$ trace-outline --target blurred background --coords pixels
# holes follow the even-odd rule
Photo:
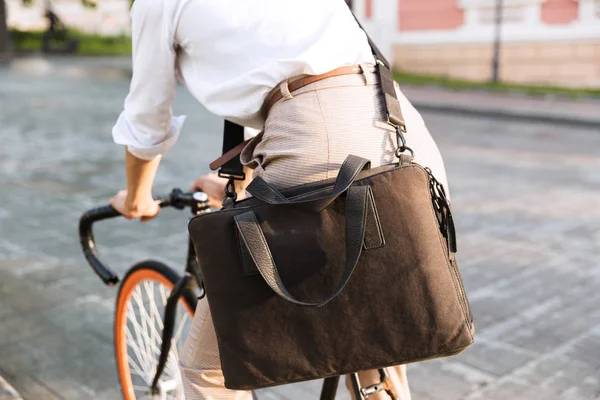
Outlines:
[[[410,365],[409,374],[414,400],[600,400],[600,10],[600,0],[353,0],[351,6],[383,51],[393,62],[402,90],[422,114],[445,159],[458,232],[458,257],[477,326],[477,343],[460,356]],[[119,189],[124,188],[123,149],[113,144],[110,132],[123,104],[131,74],[128,0],[0,0],[0,275],[0,399],[50,400],[83,399],[121,399],[114,360],[112,330],[116,289],[103,286],[81,256],[76,229],[79,216],[88,208],[103,205]],[[165,210],[157,220],[144,224],[115,220],[95,229],[100,251],[121,274],[137,261],[154,257],[181,271],[185,260],[187,213]],[[189,116],[179,143],[166,155],[157,178],[157,195],[179,186],[185,190],[198,175],[208,172],[208,163],[219,155],[222,121],[208,113],[182,88],[178,89],[174,112]],[[318,382],[262,390],[260,399],[317,399]]]

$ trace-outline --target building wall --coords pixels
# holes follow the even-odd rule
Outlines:
[[[398,27],[400,31],[437,30],[447,30],[456,29],[464,24],[464,10],[458,6],[458,0],[403,0],[399,2],[398,13]],[[398,0],[388,0],[392,2]]]
[[[500,61],[500,79],[506,82],[583,87],[600,87],[600,41],[592,41],[575,44],[555,42],[551,43],[537,42],[507,43],[502,49]],[[396,69],[420,74],[444,76],[475,81],[487,81],[491,79],[492,69],[491,62],[493,54],[492,46],[481,44],[454,44],[452,45],[428,45],[422,46],[400,45],[395,47],[394,57]]]
[[[579,5],[577,0],[548,0],[541,5],[541,18],[544,23],[549,24],[565,24],[573,22],[578,19],[579,11]]]
[[[403,71],[482,81],[491,79],[494,37],[495,33],[495,0],[372,0],[374,4],[369,27],[380,36],[391,38],[385,44],[396,68]],[[511,82],[584,87],[600,87],[600,0],[504,0],[500,76],[503,81]],[[386,23],[390,27],[388,15],[396,13],[395,27],[381,33],[381,27]]]

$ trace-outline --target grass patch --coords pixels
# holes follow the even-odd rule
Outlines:
[[[592,97],[600,97],[600,88],[572,88],[544,85],[501,83],[495,84],[488,82],[478,82],[437,76],[414,74],[402,72],[394,72],[395,78],[400,84],[408,84],[420,86],[430,85],[435,86],[439,86],[453,90],[479,90],[495,92],[504,92],[523,93],[529,95],[539,96],[554,95],[571,98]]]
[[[74,40],[78,42],[76,54],[85,55],[127,55],[131,54],[131,38],[127,36],[103,36],[83,33],[75,30],[68,30],[63,37],[51,41],[51,47],[54,48],[66,46],[66,40]],[[26,31],[10,30],[13,47],[16,52],[36,52],[41,51],[44,33],[40,31]]]

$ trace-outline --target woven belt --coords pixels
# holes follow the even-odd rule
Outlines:
[[[349,66],[341,67],[320,75],[302,75],[294,78],[290,78],[287,82],[289,92],[293,92],[301,88],[316,82],[329,78],[345,75],[349,75],[375,72],[375,65],[368,65],[365,72],[359,64],[354,66]],[[279,101],[284,97],[279,84],[270,92],[265,101],[261,111],[262,115],[265,119],[273,105]]]

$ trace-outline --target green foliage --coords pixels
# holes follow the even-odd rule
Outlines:
[[[440,86],[453,90],[481,90],[495,92],[519,92],[536,96],[557,95],[571,98],[586,97],[600,97],[600,88],[571,88],[546,85],[503,83],[494,84],[490,82],[479,82],[450,78],[442,76],[436,76],[415,74],[403,72],[395,72],[395,78],[401,84],[409,84],[419,86],[427,86],[425,85]]]
[[[94,8],[97,8],[97,2],[93,0],[81,0],[84,7],[96,9]]]
[[[52,46],[61,46],[61,41],[65,38],[77,40],[79,44],[78,49],[78,54],[85,55],[127,55],[131,54],[131,39],[127,36],[103,36],[83,33],[75,30],[68,30],[63,37],[52,41]],[[25,31],[11,30],[13,46],[16,52],[35,52],[41,49],[44,32],[40,31]]]

